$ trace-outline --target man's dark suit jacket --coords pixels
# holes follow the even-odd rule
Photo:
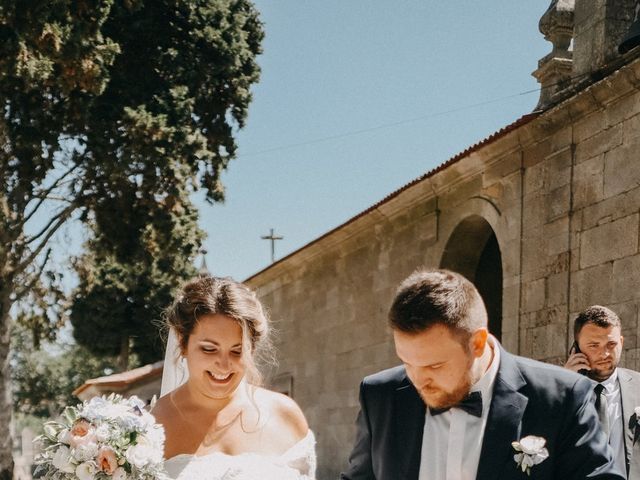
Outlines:
[[[615,468],[605,435],[599,426],[591,380],[568,370],[512,355],[501,349],[500,363],[485,431],[476,480],[544,479],[575,480],[595,479],[620,480],[625,478]],[[407,377],[404,367],[396,367],[365,378],[361,385],[360,396],[361,409],[357,421],[357,436],[346,472],[341,474],[341,480],[418,480],[423,432],[426,407]],[[521,471],[515,461],[511,443],[528,435],[535,435],[545,438],[549,457],[541,463],[532,467],[530,477]]]
[[[640,406],[640,373],[630,370],[622,368],[618,368],[618,379],[620,387],[624,428],[627,471],[629,480],[640,480],[640,419],[635,413],[635,408]]]

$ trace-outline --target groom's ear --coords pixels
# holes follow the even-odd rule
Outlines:
[[[481,328],[474,331],[471,336],[470,343],[472,352],[475,357],[480,357],[484,353],[487,342],[488,336],[488,330],[485,328]]]

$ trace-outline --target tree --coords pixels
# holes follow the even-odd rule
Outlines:
[[[12,305],[29,293],[46,268],[48,243],[63,224],[75,215],[92,225],[97,237],[123,243],[115,250],[126,251],[127,239],[119,235],[126,218],[132,197],[151,216],[180,202],[182,192],[204,188],[209,202],[224,198],[220,174],[235,154],[234,128],[243,127],[251,97],[250,86],[259,79],[259,69],[255,61],[263,35],[258,16],[249,0],[34,0],[26,1],[0,0],[0,159],[0,420],[0,480],[11,479],[10,409],[7,404],[9,333]],[[137,224],[138,238],[143,238],[144,223],[149,217],[144,216]]]
[[[3,114],[0,118],[0,310],[0,480],[10,480],[12,476],[12,448],[10,432],[11,409],[8,403],[9,379],[8,367],[10,312],[12,305],[30,292],[44,270],[49,256],[45,251],[48,241],[77,208],[78,203],[56,199],[68,178],[81,170],[80,163],[74,161],[75,151],[61,158],[63,139],[80,132],[81,116],[91,98],[103,90],[107,80],[107,70],[118,51],[117,45],[100,34],[100,27],[109,13],[108,2],[93,2],[91,16],[62,2],[30,2],[27,10],[25,3],[2,0],[0,4],[0,99]],[[50,219],[33,223],[44,208],[51,210]]]
[[[197,211],[186,197],[183,202],[175,203],[172,209],[156,212],[156,216],[150,217],[140,237],[135,236],[138,232],[124,232],[128,248],[122,252],[120,242],[114,244],[111,237],[99,236],[88,242],[85,253],[75,264],[81,281],[74,294],[70,316],[75,337],[78,343],[92,349],[95,354],[119,357],[119,370],[129,369],[129,356],[131,352],[143,364],[158,360],[162,354],[162,343],[158,334],[158,321],[161,317],[162,309],[170,303],[177,287],[196,273],[193,262],[200,249],[203,234],[197,224]]]
[[[65,345],[56,353],[35,348],[28,331],[18,326],[12,333],[13,342],[11,360],[13,386],[14,412],[46,419],[57,416],[66,405],[74,405],[80,401],[71,393],[88,379],[104,375],[113,370],[116,359],[105,357],[96,357],[86,348],[76,345]]]

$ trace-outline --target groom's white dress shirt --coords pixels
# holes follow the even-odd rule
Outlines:
[[[493,356],[490,366],[481,378],[471,388],[470,392],[479,391],[482,397],[482,417],[476,417],[458,408],[452,408],[445,412],[438,415],[430,415],[428,407],[426,413],[420,463],[419,480],[475,480],[479,462],[483,439],[493,392],[494,385],[500,361],[500,351],[493,337],[489,336],[488,343],[493,352]]]

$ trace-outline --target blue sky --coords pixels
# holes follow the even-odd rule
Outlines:
[[[538,30],[538,22],[550,0],[507,1],[499,0],[434,2],[425,0],[254,0],[265,26],[264,52],[258,60],[262,68],[261,81],[253,87],[254,96],[245,128],[237,133],[238,155],[223,176],[227,198],[225,204],[208,205],[196,194],[201,226],[206,232],[207,265],[213,274],[243,280],[270,265],[270,243],[260,238],[272,228],[285,238],[276,244],[276,258],[282,258],[378,202],[382,198],[533,109],[538,101],[538,84],[531,74],[540,58],[552,50]],[[84,234],[75,221],[60,231],[53,245],[55,262],[66,272],[69,258],[80,253]],[[72,274],[64,283],[70,288],[76,283]]]
[[[239,154],[223,177],[228,193],[225,204],[210,206],[199,201],[202,227],[208,232],[206,261],[212,273],[242,280],[270,265],[270,243],[259,238],[273,228],[285,238],[276,244],[276,258],[283,257],[379,201],[383,197],[533,109],[538,99],[538,93],[523,94],[539,87],[531,73],[552,47],[538,31],[538,20],[550,3],[546,0],[511,1],[501,0],[435,2],[424,0],[256,0],[265,28],[264,54],[258,59],[263,71],[261,81],[253,88],[254,96],[246,128],[238,133]]]

